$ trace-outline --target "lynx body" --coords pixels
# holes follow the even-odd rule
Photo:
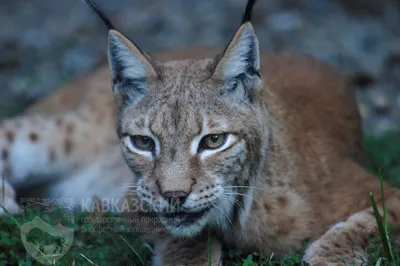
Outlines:
[[[59,89],[27,110],[24,115],[4,121],[0,128],[1,170],[6,173],[5,206],[11,211],[18,211],[13,188],[42,182],[41,176],[51,176],[53,183],[46,191],[47,196],[72,197],[78,201],[85,197],[122,197],[128,188],[134,188],[134,195],[157,213],[169,236],[162,235],[151,238],[155,246],[154,265],[207,265],[207,230],[213,231],[212,252],[213,265],[220,261],[221,245],[247,252],[255,251],[282,256],[302,249],[305,242],[310,241],[303,259],[313,265],[360,265],[369,258],[365,250],[370,238],[377,235],[377,228],[369,201],[369,193],[373,192],[381,204],[378,179],[362,168],[361,125],[354,97],[336,70],[325,64],[309,57],[289,53],[260,55],[256,34],[250,22],[245,19],[225,50],[191,49],[149,57],[124,35],[110,27],[108,49],[110,68],[104,67]],[[396,225],[400,223],[400,191],[385,184],[389,224]]]

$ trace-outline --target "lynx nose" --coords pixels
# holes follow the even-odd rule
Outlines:
[[[185,201],[188,195],[188,193],[183,191],[167,191],[162,194],[164,198],[168,201],[170,205],[177,207],[182,205]]]

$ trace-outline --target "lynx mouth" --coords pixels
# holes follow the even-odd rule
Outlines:
[[[189,227],[193,225],[203,217],[209,212],[209,209],[204,209],[198,212],[186,212],[182,211],[170,213],[166,213],[161,215],[163,222],[166,224],[170,227],[174,227],[178,230],[182,228]]]

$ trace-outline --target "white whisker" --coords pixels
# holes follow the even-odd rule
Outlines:
[[[238,195],[243,196],[249,198],[253,201],[259,204],[260,204],[260,206],[264,205],[262,204],[258,201],[256,200],[252,197],[248,195],[240,193],[232,192],[234,193],[223,193],[226,195]]]
[[[249,186],[223,186],[224,190],[226,188],[244,188],[251,189],[260,190],[266,192],[268,191],[266,190],[261,188]]]
[[[127,191],[132,188],[136,188],[136,189],[140,187],[138,185],[126,184],[125,184],[117,187],[117,191],[120,192]]]
[[[243,203],[231,196],[224,194],[223,194],[218,197],[224,198],[229,200],[233,200],[235,203],[236,204],[240,206],[238,207],[243,207],[243,208],[245,207]]]
[[[219,207],[214,203],[211,203],[212,205],[213,206],[220,210],[222,213],[223,214],[225,215],[232,226],[233,226],[233,224],[231,220],[227,214]]]

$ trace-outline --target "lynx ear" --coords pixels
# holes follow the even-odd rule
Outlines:
[[[220,95],[227,96],[231,101],[252,103],[255,92],[255,89],[259,88],[262,83],[260,72],[260,59],[258,39],[250,22],[246,22],[241,25],[217,62],[213,77],[224,81],[226,85],[220,92]]]
[[[260,64],[259,46],[257,37],[250,22],[247,22],[241,25],[228,45],[219,60],[215,69],[214,75],[228,81],[237,78],[242,75],[250,76],[257,75],[259,76]]]
[[[94,12],[98,15],[109,30],[108,51],[108,57],[113,83],[113,89],[118,105],[128,101],[131,103],[139,101],[146,92],[146,82],[149,77],[157,75],[147,55],[142,52],[135,44],[122,34],[117,31],[103,10],[92,0],[84,0]]]
[[[127,100],[136,101],[146,94],[146,82],[148,78],[157,76],[155,71],[147,55],[142,52],[136,45],[121,33],[113,29],[109,30],[108,49],[108,57],[113,83],[113,89],[114,93],[122,97],[121,99],[125,101]]]
[[[255,75],[259,76],[260,62],[259,47],[258,40],[251,23],[253,9],[257,0],[248,0],[242,20],[241,25],[226,48],[218,62],[213,76],[224,79],[225,81],[229,81],[243,77],[251,77]]]

